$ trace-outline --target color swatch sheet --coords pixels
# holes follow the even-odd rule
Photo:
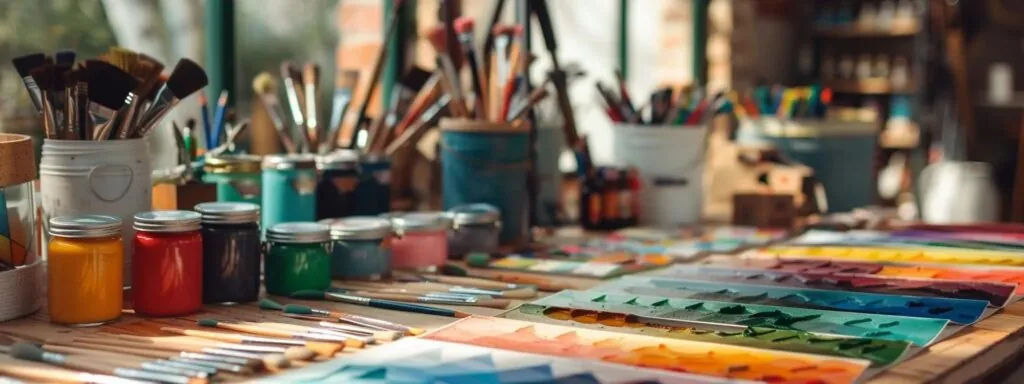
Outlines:
[[[494,384],[513,383],[517,384],[548,383],[562,384],[601,383],[662,383],[699,384],[747,382],[677,372],[673,372],[549,356],[417,338],[407,338],[386,344],[340,358],[293,370],[257,381],[257,383],[337,383],[356,384],[385,383],[432,384],[441,383]]]
[[[877,339],[824,336],[802,331],[703,323],[636,315],[619,312],[527,304],[526,303],[497,317],[534,322],[651,336],[741,346],[755,348],[863,359],[871,361],[873,365],[882,366],[894,363],[911,347],[908,342]]]
[[[742,269],[732,265],[711,265],[693,266],[676,265],[655,274],[664,277],[730,283],[770,285],[886,294],[931,297],[983,300],[994,306],[1000,307],[1008,304],[1015,294],[1016,284],[1008,284],[977,282],[939,281],[927,279],[833,273],[783,271],[767,269]]]
[[[621,364],[627,366],[644,367],[677,372],[685,372],[710,376],[782,383],[852,383],[867,369],[869,362],[865,360],[839,358],[662,338],[534,323],[507,319],[480,317],[468,317],[422,336],[424,338],[486,347]]]
[[[955,250],[960,249],[995,251],[1024,252],[1024,242],[1014,239],[999,240],[995,238],[973,235],[959,235],[954,232],[943,232],[912,230],[890,232],[861,230],[853,231],[839,231],[811,230],[787,241],[788,244],[801,245],[854,245],[900,247],[921,247],[938,250],[945,249]]]
[[[934,343],[950,322],[946,320],[846,312],[705,300],[698,300],[647,295],[601,292],[597,290],[589,291],[573,291],[567,290],[537,300],[531,303],[538,305],[626,313],[641,316],[661,318],[670,320],[759,327],[788,330],[796,330],[823,335],[835,335],[909,342],[921,347]]]
[[[981,318],[989,304],[985,301],[975,300],[903,296],[842,291],[741,284],[655,277],[626,276],[603,284],[590,290],[696,299],[776,305],[805,308],[835,310],[853,312],[943,319],[962,324],[972,324]]]
[[[772,229],[738,226],[723,226],[719,227],[697,227],[674,229],[642,228],[629,228],[617,231],[605,239],[610,242],[620,242],[629,246],[641,247],[645,245],[654,249],[658,249],[661,253],[678,258],[688,258],[706,252],[731,252],[744,247],[765,244],[785,238],[789,232],[783,229]]]
[[[1017,266],[1024,266],[1024,253],[1000,251],[968,250],[947,248],[901,247],[865,246],[852,245],[848,246],[816,245],[780,245],[767,247],[743,253],[745,257],[773,257],[831,259],[872,261],[888,261],[912,263],[973,264],[984,265]]]
[[[490,261],[486,268],[525,272],[572,276],[604,279],[664,267],[672,263],[672,259],[659,254],[637,254],[621,251],[611,251],[607,253],[584,257],[576,256],[567,257],[560,254],[557,258],[527,257],[514,255]]]
[[[793,258],[738,258],[728,256],[721,258],[712,257],[711,261],[725,263],[738,268],[751,268],[798,272],[837,273],[860,274],[953,281],[987,282],[1016,285],[1015,295],[1024,295],[1024,267],[1004,267],[969,265],[930,264],[887,262],[839,261],[817,259]]]

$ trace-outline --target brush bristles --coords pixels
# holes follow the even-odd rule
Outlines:
[[[456,32],[460,34],[472,33],[474,29],[475,20],[471,17],[463,16],[456,19],[453,26]]]
[[[115,66],[109,63],[97,60],[88,60],[86,66],[86,70],[88,71],[90,95],[89,96],[91,100],[107,108],[116,110],[122,107],[128,94],[137,87],[139,82],[131,75]]]
[[[253,79],[253,91],[259,95],[276,95],[278,86],[277,81],[271,73],[267,72],[262,72]]]
[[[46,64],[46,55],[42,53],[34,53],[36,54],[31,54],[14,58],[12,62],[21,77],[27,77],[31,75],[31,71]]]
[[[18,359],[35,361],[40,362],[44,362],[43,357],[46,352],[41,348],[35,345],[24,343],[19,343],[13,345],[10,349],[9,354]]]
[[[282,370],[291,366],[289,359],[285,355],[279,354],[269,354],[262,357],[262,362],[265,369],[270,372],[278,372]]]
[[[288,360],[295,361],[308,361],[313,359],[317,356],[316,352],[315,352],[308,348],[295,346],[294,347],[290,347],[285,350],[284,355]]]
[[[167,80],[166,85],[176,98],[182,99],[194,93],[208,84],[208,78],[206,73],[200,65],[189,59],[182,58],[175,66]]]
[[[436,26],[428,32],[426,37],[438,55],[448,55],[447,46],[447,38],[445,30],[443,26]]]

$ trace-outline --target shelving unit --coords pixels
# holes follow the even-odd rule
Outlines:
[[[833,80],[824,82],[824,86],[830,88],[835,92],[844,93],[849,93],[865,95],[910,95],[916,93],[916,87],[912,82],[909,86],[901,87],[894,87],[888,79],[880,78],[868,78],[870,79],[848,80]]]
[[[859,26],[843,27],[817,27],[813,32],[816,37],[839,38],[880,38],[903,37],[913,36],[919,33],[920,29],[917,23],[911,24],[897,25],[887,29],[869,28]]]

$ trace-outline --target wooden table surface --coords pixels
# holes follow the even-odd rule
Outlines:
[[[933,345],[925,351],[867,381],[872,384],[965,383],[999,383],[996,378],[1009,373],[1020,365],[1024,351],[1024,302],[1018,302],[968,328],[951,338]],[[69,328],[49,324],[45,309],[31,316],[0,324],[0,333],[17,339],[40,340],[92,333],[107,332],[149,336],[169,336],[158,329],[163,326],[195,327],[195,320],[207,318],[225,321],[270,321],[303,324],[309,323],[282,316],[280,312],[261,310],[253,303],[233,306],[206,306],[200,313],[184,318],[146,319],[127,314],[114,323],[94,328]],[[443,326],[455,320],[451,318],[391,311],[331,302],[298,301],[285,298],[271,297],[280,303],[298,303],[380,318],[430,330]],[[584,289],[597,284],[598,280],[558,277],[558,281],[565,281]],[[473,307],[456,307],[461,310],[480,315],[496,315],[504,310]],[[344,353],[358,353],[357,349],[348,349]],[[510,309],[522,302],[515,301]]]

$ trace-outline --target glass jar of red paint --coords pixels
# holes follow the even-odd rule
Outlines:
[[[201,214],[190,211],[156,211],[136,214],[134,218],[134,228],[136,232],[134,239],[132,271],[133,280],[132,291],[133,308],[137,315],[151,317],[180,316],[198,311],[202,305],[203,248],[200,232]]]

